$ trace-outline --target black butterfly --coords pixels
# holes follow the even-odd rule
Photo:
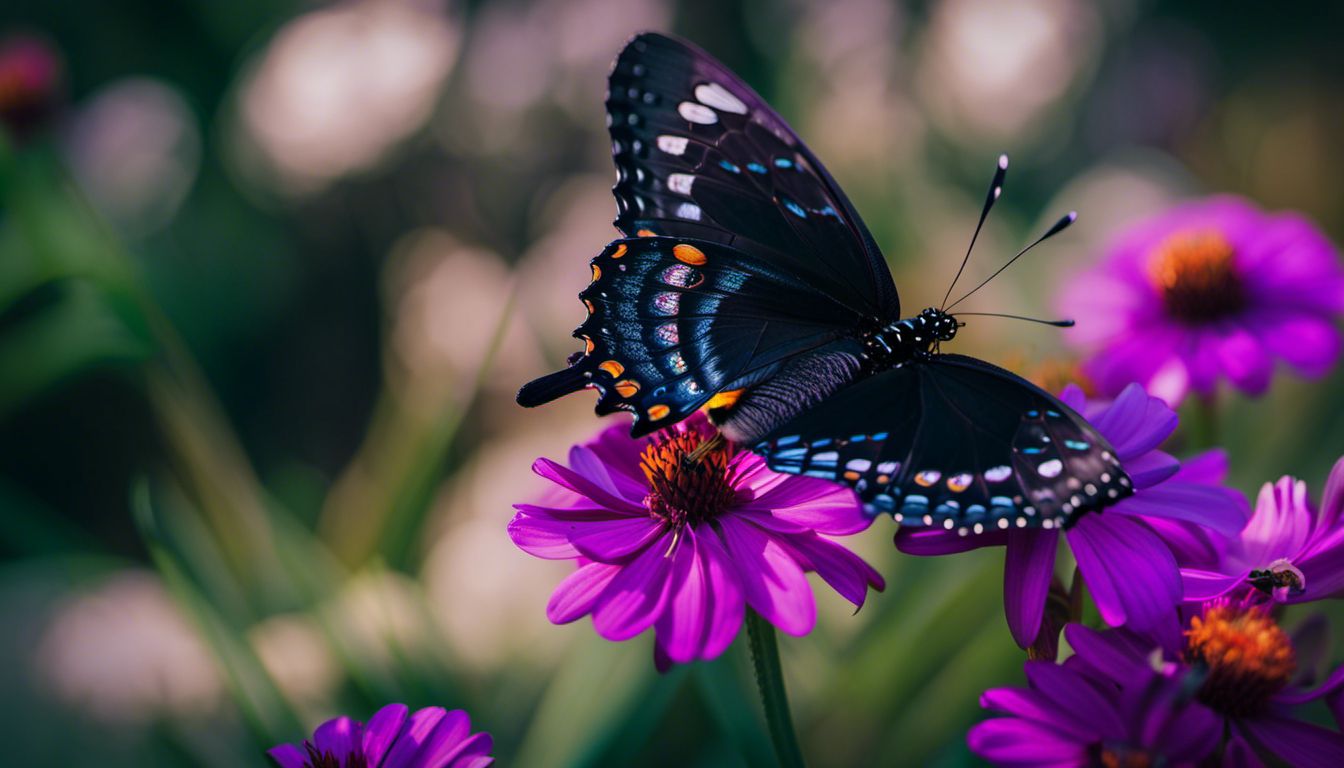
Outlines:
[[[633,39],[619,55],[609,79],[608,121],[617,173],[618,228],[625,234],[592,260],[593,283],[580,294],[590,316],[573,334],[586,345],[567,368],[529,383],[518,394],[518,403],[531,408],[587,386],[599,390],[598,414],[630,410],[635,437],[666,427],[704,407],[726,437],[764,456],[771,468],[850,484],[871,513],[889,512],[906,525],[939,526],[967,533],[1014,527],[1056,527],[1132,493],[1131,482],[1105,438],[1057,398],[1012,373],[973,358],[939,352],[940,343],[951,341],[962,323],[944,309],[926,309],[913,318],[900,320],[898,296],[884,258],[854,208],[817,158],[766,103],[727,68],[688,43],[648,32]],[[1002,157],[980,223],[1000,191],[1007,160]],[[1072,216],[1061,221],[1036,243],[1066,227]]]

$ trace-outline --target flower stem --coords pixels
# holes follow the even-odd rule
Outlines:
[[[1195,426],[1192,437],[1193,449],[1198,450],[1206,450],[1216,447],[1220,440],[1220,410],[1216,393],[1206,395],[1198,395],[1194,398],[1195,402]]]
[[[746,611],[746,623],[755,674],[761,696],[766,721],[779,765],[789,768],[801,768],[805,765],[793,726],[782,671],[774,627],[752,609]]]

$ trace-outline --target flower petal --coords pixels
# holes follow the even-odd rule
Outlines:
[[[1182,568],[1181,573],[1183,588],[1183,601],[1189,603],[1209,601],[1225,595],[1246,582],[1247,572],[1227,574],[1195,569]]]
[[[1185,521],[1209,528],[1229,536],[1237,534],[1247,523],[1245,509],[1235,492],[1220,487],[1170,481],[1160,485],[1142,490],[1112,506],[1108,511],[1126,515],[1159,517]]]
[[[1142,489],[1154,486],[1170,478],[1179,471],[1181,464],[1176,458],[1162,451],[1153,450],[1124,463],[1124,470],[1130,477],[1136,489]]]
[[[708,615],[703,653],[703,658],[715,658],[726,650],[740,630],[745,615],[745,601],[742,584],[727,552],[716,534],[711,530],[697,534],[696,544],[707,583],[711,586],[711,604]]]
[[[703,656],[702,652],[709,616],[712,586],[706,582],[703,565],[697,551],[697,534],[687,529],[673,556],[671,581],[673,585],[671,597],[666,608],[655,624],[656,642],[670,660],[676,663],[687,663]]]
[[[796,527],[832,535],[848,535],[866,530],[874,519],[866,515],[851,489],[819,479],[799,477],[776,486],[761,496],[738,506],[734,511],[753,511],[762,512]]]
[[[1142,387],[1132,383],[1124,389],[1107,410],[1090,419],[1094,427],[1111,442],[1122,462],[1129,461],[1157,447],[1175,430],[1179,420],[1177,414],[1158,398],[1149,396]]]
[[[1289,312],[1259,312],[1247,320],[1255,330],[1262,344],[1272,353],[1285,360],[1304,376],[1316,378],[1327,374],[1340,356],[1341,338],[1333,320],[1327,317]]]
[[[282,744],[267,750],[267,754],[282,768],[306,768],[308,759],[306,753],[298,747],[292,744]]]
[[[782,631],[792,635],[802,635],[810,631],[815,622],[815,605],[810,587],[801,568],[780,543],[757,527],[726,515],[718,520],[725,545],[742,583],[747,604]]]
[[[1295,768],[1337,768],[1344,757],[1344,735],[1318,726],[1273,714],[1252,718],[1244,718],[1238,724],[1252,743],[1267,750]]]
[[[1034,722],[1015,718],[995,718],[976,724],[967,733],[967,745],[973,753],[994,764],[1004,766],[1086,765],[1088,758],[1087,747],[1061,733],[1057,729]]]
[[[1085,713],[1073,713],[1060,710],[1056,704],[1036,690],[1013,688],[999,688],[986,690],[980,697],[980,704],[982,708],[1009,714],[1064,731],[1070,739],[1086,743],[1097,736],[1097,731],[1089,725]]]
[[[1072,670],[1048,661],[1028,661],[1023,667],[1032,689],[1049,701],[1059,713],[1069,713],[1076,717],[1079,725],[1086,722],[1092,733],[1105,739],[1122,739],[1128,736],[1126,726],[1112,700],[1106,697],[1083,677]]]
[[[639,634],[650,627],[662,612],[669,596],[671,584],[670,576],[672,559],[664,556],[672,541],[671,534],[665,534],[629,563],[621,567],[618,574],[598,597],[593,612],[593,624],[597,633],[606,639],[614,641],[626,640]]]
[[[1005,555],[1004,608],[1011,634],[1020,647],[1025,648],[1032,644],[1039,633],[1054,566],[1058,540],[1058,531],[1037,529],[1033,530],[1023,529],[1008,532]]]
[[[565,466],[544,457],[533,463],[533,472],[567,489],[590,499],[611,510],[632,513],[644,513],[642,499],[638,502],[617,496],[603,487]]]
[[[863,607],[869,585],[880,592],[886,584],[880,574],[862,559],[841,545],[812,533],[781,536],[779,540],[792,551],[795,558],[806,571],[814,571],[839,594],[857,607]]]
[[[426,768],[442,768],[448,764],[452,757],[460,748],[470,732],[470,720],[462,709],[447,711],[438,721],[432,731],[427,735],[416,757],[415,766]]]
[[[1217,344],[1217,355],[1222,370],[1237,388],[1253,396],[1261,395],[1268,387],[1273,369],[1273,362],[1264,347],[1252,331],[1238,324],[1229,324],[1222,329]]]
[[[895,546],[900,552],[918,556],[938,556],[970,551],[984,547],[1005,545],[1008,540],[1007,532],[995,529],[978,535],[961,536],[954,532],[938,529],[908,527],[902,526],[895,535]]]
[[[403,704],[396,703],[387,705],[378,710],[369,720],[362,733],[362,747],[367,764],[374,768],[381,765],[382,758],[388,751],[398,736],[409,715],[409,708]]]
[[[563,624],[571,622],[591,612],[598,599],[610,583],[622,571],[622,566],[603,563],[589,563],[580,567],[558,584],[548,603],[547,610],[548,619],[554,624]]]
[[[419,755],[422,746],[435,730],[447,713],[443,707],[426,707],[411,714],[408,722],[403,728],[401,737],[396,740],[384,761],[382,768],[420,768]]]
[[[1167,625],[1174,627],[1175,608],[1182,596],[1180,575],[1173,556],[1157,536],[1139,522],[1120,515],[1092,515],[1083,515],[1067,536],[1082,575],[1092,593],[1103,619],[1112,626],[1127,624],[1140,631],[1163,630],[1162,643],[1175,645],[1177,638],[1171,637]]]
[[[313,736],[313,743],[320,752],[329,752],[341,761],[357,751],[360,745],[360,724],[345,715],[325,722],[316,729]]]

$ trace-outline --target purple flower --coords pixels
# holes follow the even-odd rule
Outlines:
[[[580,567],[557,587],[548,606],[548,617],[558,625],[591,614],[597,634],[613,642],[629,639],[652,627],[656,631],[655,655],[660,667],[719,656],[737,635],[747,605],[789,635],[805,635],[815,624],[815,605],[805,573],[814,571],[847,600],[861,607],[869,585],[881,591],[884,581],[870,565],[826,536],[854,534],[870,524],[850,490],[822,480],[774,473],[755,455],[718,442],[694,464],[686,456],[715,434],[703,416],[698,414],[644,441],[628,438],[624,424],[605,429],[591,442],[571,448],[568,467],[544,458],[534,463],[534,471],[558,485],[545,504],[518,504],[508,532],[518,547],[540,558],[576,560]]]
[[[1190,765],[1210,756],[1216,747],[1222,728],[1219,718],[1184,694],[1180,681],[1143,669],[1117,683],[1090,675],[1074,666],[1042,661],[1027,661],[1025,667],[1029,688],[988,689],[981,697],[981,707],[1009,715],[980,722],[967,733],[970,751],[997,765],[1014,766],[1117,766]]]
[[[1264,485],[1249,523],[1238,535],[1218,544],[1220,551],[1212,566],[1182,568],[1186,602],[1200,602],[1223,596],[1236,597],[1258,594],[1268,595],[1276,602],[1295,603],[1335,596],[1344,589],[1344,461],[1343,457],[1334,466],[1327,483],[1320,511],[1313,511],[1304,482],[1285,476],[1276,483]]]
[[[1209,397],[1221,376],[1246,393],[1257,395],[1267,390],[1276,357],[1285,360],[1306,377],[1325,375],[1339,356],[1340,338],[1334,319],[1344,311],[1344,273],[1335,250],[1317,228],[1299,214],[1265,214],[1245,200],[1223,196],[1189,203],[1133,226],[1113,242],[1103,263],[1066,284],[1061,307],[1079,322],[1071,339],[1096,352],[1083,368],[1105,394],[1114,394],[1133,381],[1175,406],[1192,390]]]
[[[1245,501],[1239,493],[1222,487],[1211,470],[1221,457],[1216,454],[1195,459],[1196,471],[1181,474],[1179,461],[1156,448],[1175,430],[1178,418],[1160,399],[1148,396],[1139,385],[1130,385],[1112,403],[1088,402],[1080,389],[1069,386],[1060,398],[1088,419],[1111,443],[1134,484],[1135,493],[1098,513],[1081,515],[1068,529],[1012,529],[965,537],[946,531],[919,529],[897,531],[896,544],[901,551],[918,555],[942,555],[988,546],[1005,545],[1005,611],[1013,638],[1025,649],[1037,638],[1053,571],[1058,539],[1063,533],[1104,620],[1112,626],[1129,625],[1145,630],[1168,625],[1182,596],[1182,582],[1172,550],[1157,531],[1176,521],[1212,528],[1227,536],[1241,529],[1246,519]]]
[[[0,125],[21,138],[29,134],[49,116],[57,103],[61,77],[61,65],[54,50],[43,40],[25,35],[14,35],[0,42]]]
[[[390,704],[377,711],[366,725],[344,716],[328,720],[315,730],[312,738],[304,741],[302,745],[283,744],[268,750],[268,755],[282,768],[483,768],[494,762],[488,754],[494,744],[488,733],[471,733],[468,715],[462,710],[448,711],[440,707],[428,707],[411,714],[405,704]]]
[[[1155,662],[1162,675],[1183,685],[1200,705],[1219,719],[1219,732],[1229,735],[1222,754],[1225,765],[1258,766],[1271,755],[1284,763],[1308,768],[1340,765],[1344,757],[1344,734],[1295,719],[1294,708],[1321,698],[1336,696],[1344,689],[1344,667],[1337,669],[1314,689],[1305,686],[1315,676],[1314,662],[1298,651],[1328,647],[1323,641],[1289,637],[1265,606],[1219,600],[1204,605],[1202,612],[1192,618],[1179,650],[1159,657],[1158,643],[1128,629],[1099,632],[1075,624],[1067,627],[1064,634],[1075,653],[1064,665],[1120,690],[1136,679],[1153,674]],[[1323,625],[1306,622],[1307,633]]]

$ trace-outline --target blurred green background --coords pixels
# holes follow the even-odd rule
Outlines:
[[[526,413],[511,402],[518,383],[558,365],[573,348],[586,260],[615,235],[602,102],[608,65],[627,37],[643,28],[673,31],[698,42],[744,76],[789,119],[847,189],[890,258],[907,308],[937,301],[956,267],[998,152],[1012,153],[1013,172],[969,273],[979,277],[1064,210],[1080,210],[1079,225],[981,291],[973,309],[1047,314],[1070,273],[1096,258],[1109,232],[1180,197],[1226,191],[1311,215],[1338,243],[1344,233],[1344,5],[1060,0],[875,1],[540,0],[536,2],[8,0],[0,12],[0,36],[33,35],[55,48],[63,67],[56,112],[38,132],[0,141],[0,764],[13,765],[265,765],[259,751],[340,712],[362,718],[387,701],[466,707],[505,765],[769,765],[771,755],[741,646],[714,662],[656,675],[648,636],[619,645],[598,640],[586,622],[550,627],[543,605],[568,566],[529,559],[504,534],[512,504],[541,491],[528,466],[537,455],[557,456],[598,427],[585,396]],[[783,638],[784,662],[804,750],[815,766],[972,764],[963,742],[983,688],[1020,681],[1021,658],[1001,617],[1001,555],[994,551],[921,562],[895,554],[888,520],[850,541],[886,575],[889,588],[856,615],[830,591],[818,590],[821,620],[808,638]],[[1283,373],[1265,399],[1224,398],[1219,428],[1242,490],[1291,472],[1318,489],[1344,446],[1344,375],[1308,384]],[[959,349],[1033,372],[1069,362],[1058,331],[991,320],[958,338]]]

